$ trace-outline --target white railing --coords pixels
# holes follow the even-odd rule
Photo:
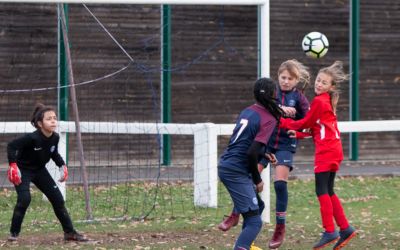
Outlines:
[[[81,133],[108,134],[160,134],[183,135],[194,135],[194,203],[196,206],[217,207],[218,187],[218,177],[217,173],[218,155],[218,135],[231,135],[235,124],[218,124],[208,123],[186,124],[143,123],[98,122],[81,122]],[[353,132],[373,132],[400,131],[400,120],[384,120],[380,121],[338,122],[339,129],[342,133]],[[3,134],[12,133],[25,133],[35,131],[29,122],[2,122],[0,125],[0,130]],[[66,159],[66,133],[75,133],[75,126],[74,122],[69,122],[59,121],[59,131],[60,136],[59,151],[63,158]],[[268,217],[263,220],[269,222],[269,196],[270,192],[269,188],[270,180],[269,171],[264,171],[263,176],[266,189],[262,196],[266,204],[266,209],[265,213]],[[49,163],[47,167],[50,173],[54,173],[53,176],[57,181],[59,174],[54,163]],[[65,186],[61,186],[64,196],[65,194]]]

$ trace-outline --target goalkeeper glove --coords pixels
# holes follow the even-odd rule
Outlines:
[[[13,162],[9,164],[9,167],[7,172],[9,181],[15,185],[17,186],[22,183],[21,178],[21,174],[19,169],[16,163],[14,162]]]
[[[63,165],[63,166],[59,168],[60,172],[60,177],[59,182],[63,182],[67,180],[68,178],[68,169],[66,165]]]

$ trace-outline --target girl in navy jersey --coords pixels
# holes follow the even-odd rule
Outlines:
[[[293,157],[296,151],[297,141],[295,138],[290,138],[286,129],[275,127],[274,131],[271,136],[266,146],[266,152],[275,155],[276,159],[274,163],[275,174],[274,187],[276,195],[276,226],[272,237],[269,243],[269,247],[273,249],[279,247],[283,242],[285,235],[285,231],[286,213],[288,201],[288,192],[287,185],[289,173],[293,168]],[[309,103],[303,92],[310,82],[310,75],[307,68],[301,63],[294,59],[285,61],[281,64],[278,70],[278,85],[276,93],[276,102],[284,112],[282,116],[296,119],[302,119],[309,110]],[[218,225],[218,228],[223,231],[227,231],[233,226],[237,225],[239,218],[239,214],[234,210],[230,216]],[[259,170],[262,171],[263,167],[267,165],[269,160],[262,156]],[[302,84],[302,86],[297,85]]]
[[[276,196],[275,211],[276,209],[276,224],[274,232],[269,244],[269,248],[274,249],[280,247],[283,242],[285,235],[286,212],[288,203],[288,191],[287,184],[290,171],[293,169],[293,157],[296,151],[297,145],[297,139],[289,137],[285,128],[276,127],[270,139],[266,148],[267,152],[275,155],[276,159],[274,181],[274,188]],[[297,120],[303,118],[309,109],[309,102],[303,93],[304,90],[308,85],[310,81],[310,75],[306,67],[295,59],[285,61],[281,64],[278,70],[278,78],[279,86],[277,90],[276,98],[278,103],[284,112],[283,116]]]
[[[264,206],[257,193],[263,190],[263,184],[257,167],[258,161],[258,156],[261,149],[266,144],[278,121],[283,111],[279,108],[274,99],[276,86],[273,81],[267,78],[262,78],[256,81],[254,88],[254,95],[256,103],[248,107],[241,112],[238,118],[229,143],[220,160],[218,168],[218,174],[220,179],[228,191],[233,201],[235,209],[242,215],[244,220],[242,230],[234,246],[234,250],[248,250],[261,229],[262,223],[260,214]]]
[[[56,114],[53,108],[39,104],[35,109],[30,123],[36,128],[36,131],[25,135],[10,142],[7,148],[8,162],[9,160],[8,179],[14,184],[17,194],[17,203],[14,209],[8,241],[17,241],[21,229],[21,225],[31,200],[30,189],[30,182],[34,183],[37,188],[45,194],[53,207],[54,211],[62,226],[64,233],[64,239],[70,241],[87,241],[86,237],[75,230],[65,205],[63,197],[57,185],[46,169],[45,165],[51,158],[60,169],[61,178],[58,180],[62,182],[66,181],[68,177],[68,171],[64,161],[58,152],[59,135],[55,131],[57,127],[57,119]]]
[[[348,76],[344,73],[342,62],[338,61],[328,67],[322,68],[319,72],[316,79],[314,88],[316,96],[311,104],[310,110],[303,119],[295,121],[291,119],[281,119],[280,124],[281,127],[294,130],[288,132],[294,137],[303,136],[301,132],[297,132],[297,130],[306,129],[310,129],[315,146],[315,154],[314,169],[316,185],[316,192],[319,201],[322,223],[325,230],[320,240],[314,245],[314,249],[320,249],[338,240],[334,246],[334,250],[340,249],[346,245],[350,239],[356,235],[356,230],[349,224],[340,201],[334,190],[334,184],[336,173],[339,169],[340,164],[343,159],[343,154],[339,131],[337,125],[336,108],[339,96],[337,89],[337,84],[347,80]],[[334,219],[340,228],[339,234],[335,229]]]

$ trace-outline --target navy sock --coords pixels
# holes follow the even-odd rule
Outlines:
[[[249,249],[251,244],[256,238],[261,229],[262,225],[262,223],[260,215],[252,215],[252,216],[244,218],[244,223],[245,227],[243,227],[242,231],[237,240],[235,244],[234,250],[235,249]]]
[[[286,218],[286,213],[288,201],[288,195],[287,182],[282,180],[279,180],[274,182],[274,186],[276,195],[276,223],[279,224],[285,224]]]

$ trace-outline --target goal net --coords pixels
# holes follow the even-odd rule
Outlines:
[[[219,152],[224,148],[229,137],[226,133],[218,138],[214,127],[210,133],[208,121],[219,123],[234,122],[238,112],[249,104],[248,100],[252,100],[252,85],[257,76],[257,25],[257,6],[171,6],[170,24],[160,22],[163,13],[161,5],[69,4],[67,8],[68,37],[70,42],[71,58],[75,81],[84,156],[88,179],[90,205],[93,219],[131,218],[142,219],[151,216],[187,216],[187,211],[207,210],[219,218],[230,211],[232,204],[224,189],[218,186],[216,167]],[[69,93],[70,85],[62,86],[57,83],[58,66],[63,67],[66,55],[59,55],[60,11],[56,4],[1,3],[1,14],[4,29],[1,50],[8,51],[9,57],[2,63],[4,79],[1,84],[0,91],[2,103],[1,115],[3,119],[0,148],[4,152],[9,141],[25,133],[33,131],[33,127],[28,123],[35,104],[39,102],[59,108],[60,151],[67,161],[70,173],[66,197],[67,206],[76,220],[85,220],[87,214],[82,175],[73,119],[73,110]],[[162,87],[159,76],[168,71],[173,83],[171,87],[172,122],[185,124],[162,124],[161,113]],[[33,201],[31,207],[41,213],[35,217],[27,214],[26,221],[35,222],[54,219],[52,210],[41,197],[40,193],[32,185]],[[171,64],[167,67],[161,65],[162,57],[163,37],[170,27]],[[13,206],[15,195],[6,177],[7,159],[2,158],[2,185],[11,197],[9,207]],[[164,134],[169,134],[171,142],[171,165],[162,165],[165,152],[163,146]],[[49,162],[48,169],[57,178],[58,170],[53,164]],[[59,81],[68,78],[66,74],[58,74]],[[243,20],[240,16],[250,16],[252,20]],[[223,109],[236,110],[233,114]]]

